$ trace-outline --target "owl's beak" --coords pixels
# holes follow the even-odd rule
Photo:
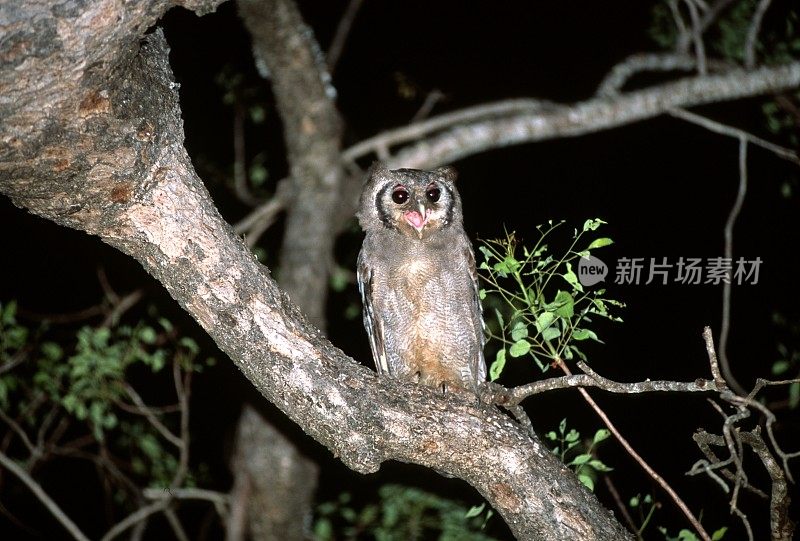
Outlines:
[[[414,228],[419,238],[422,239],[422,232],[427,222],[427,208],[426,208],[423,200],[416,200],[418,211],[408,211],[404,213],[405,220]]]

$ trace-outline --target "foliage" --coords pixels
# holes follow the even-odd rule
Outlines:
[[[178,462],[175,447],[166,445],[163,436],[143,415],[146,407],[128,379],[133,371],[153,385],[167,367],[173,367],[173,375],[204,369],[197,359],[200,347],[190,338],[177,336],[170,322],[162,317],[153,323],[143,321],[134,326],[102,327],[83,326],[73,333],[53,332],[45,326],[34,332],[17,322],[15,316],[16,304],[12,302],[0,307],[0,407],[5,418],[21,420],[21,428],[39,432],[39,439],[50,438],[47,450],[58,449],[64,434],[50,429],[62,418],[72,441],[81,440],[81,454],[94,447],[109,455],[130,456],[130,468],[147,485],[167,487],[177,468]],[[161,425],[176,424],[175,414]],[[29,460],[49,459],[33,453]]]
[[[489,541],[493,539],[482,532],[494,512],[486,509],[486,504],[469,508],[452,500],[412,487],[390,484],[386,484],[378,490],[378,503],[369,503],[357,509],[349,493],[343,492],[336,500],[319,504],[316,511],[317,517],[314,527],[314,537],[320,541],[326,541],[340,538],[349,540],[373,538],[379,541],[406,541],[422,539],[437,539],[441,541]]]
[[[800,11],[796,3],[788,2],[784,5],[771,5],[764,18],[755,46],[755,51],[760,62],[773,65],[787,63],[800,58]],[[722,12],[716,21],[705,31],[703,36],[707,51],[726,62],[741,64],[744,60],[747,35],[759,0],[738,0]],[[772,98],[762,104],[762,110],[767,129],[774,134],[785,136],[792,147],[796,147],[800,142],[797,131],[797,105],[800,101],[800,92],[795,92],[781,101]],[[679,38],[679,33],[669,0],[663,0],[653,8],[651,26],[649,32],[652,39],[665,49],[673,49]],[[678,10],[687,25],[691,18],[680,10],[684,2],[674,2],[673,7]]]
[[[546,439],[557,444],[553,451],[565,465],[573,470],[578,478],[590,491],[594,491],[598,473],[613,470],[596,457],[596,449],[599,444],[610,436],[610,432],[606,429],[598,429],[589,444],[582,441],[579,432],[574,429],[567,430],[567,422],[566,418],[559,423],[558,432],[550,431],[545,435]]]
[[[779,313],[773,313],[773,322],[782,335],[777,344],[779,359],[773,362],[771,369],[773,375],[782,379],[800,379],[800,345],[800,321],[791,321]],[[794,381],[788,385],[788,405],[790,409],[796,409],[800,403],[800,381]]]
[[[586,290],[572,268],[580,258],[588,258],[592,251],[612,244],[612,239],[601,237],[587,242],[583,236],[594,231],[606,222],[596,219],[586,221],[581,230],[574,230],[570,246],[564,254],[555,254],[543,241],[564,222],[536,226],[540,237],[531,249],[524,246],[520,248],[513,232],[500,239],[485,241],[479,249],[484,258],[479,268],[486,287],[479,292],[486,305],[494,305],[494,320],[487,318],[488,334],[501,345],[489,370],[491,381],[496,380],[502,372],[508,358],[531,358],[544,373],[549,367],[551,361],[570,360],[576,356],[583,360],[588,359],[577,343],[588,340],[600,342],[597,333],[588,326],[592,321],[592,316],[600,316],[615,321],[622,321],[608,310],[610,306],[623,307],[622,303],[606,297],[605,289]],[[575,250],[579,243],[585,245],[581,250]]]

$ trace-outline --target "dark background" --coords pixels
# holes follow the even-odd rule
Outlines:
[[[501,237],[505,228],[535,242],[535,226],[548,220],[566,220],[561,242],[587,218],[599,217],[610,223],[599,232],[614,239],[615,245],[596,254],[611,265],[609,296],[624,301],[623,324],[599,324],[597,330],[606,345],[588,347],[592,367],[605,376],[623,381],[708,378],[708,364],[700,333],[706,324],[719,331],[722,287],[707,285],[613,285],[613,262],[620,257],[666,258],[723,256],[723,227],[738,188],[738,142],[666,116],[601,133],[496,150],[457,162],[467,231],[473,239]],[[568,103],[589,98],[609,68],[631,53],[658,49],[647,33],[653,4],[636,0],[608,2],[438,2],[367,0],[359,13],[334,76],[338,106],[346,123],[345,146],[409,121],[432,89],[445,93],[434,114],[494,100],[527,96]],[[266,106],[266,121],[247,125],[248,157],[264,152],[272,186],[287,172],[279,122],[267,83],[255,74],[247,34],[231,2],[202,19],[176,7],[161,21],[172,49],[171,61],[181,92],[187,147],[224,217],[233,223],[247,212],[221,180],[231,176],[233,108],[223,103],[224,88],[215,81],[220,73],[243,75],[244,104]],[[36,321],[36,315],[71,312],[95,303],[103,296],[95,272],[102,265],[116,291],[123,293],[147,284],[150,302],[201,343],[209,355],[219,355],[210,341],[137,264],[94,238],[33,217],[0,197],[0,234],[3,241],[0,301],[17,299],[23,320]],[[734,287],[731,338],[727,349],[737,378],[748,388],[756,376],[769,377],[780,333],[772,321],[773,311],[798,319],[797,197],[782,197],[781,184],[798,181],[797,167],[750,146],[748,195],[735,229],[734,256],[763,259],[759,284]],[[718,433],[721,419],[702,396],[614,396],[591,392],[639,451],[678,491],[711,531],[722,525],[734,526],[730,540],[744,534],[727,512],[727,500],[712,481],[683,475],[700,456],[690,437],[699,426]],[[234,367],[224,359],[209,373],[196,379],[193,397],[192,462],[208,464],[216,489],[227,490],[230,478],[225,467],[243,394],[258,398]],[[420,468],[389,464],[370,477],[352,473],[285,421],[281,424],[322,464],[320,499],[330,499],[347,487],[368,501],[382,482],[399,480],[457,497],[470,505],[481,502],[479,495],[460,481],[445,480]],[[552,430],[563,417],[588,436],[601,425],[576,392],[562,391],[529,399],[525,404],[538,431]],[[624,498],[652,492],[664,505],[655,521],[675,532],[686,524],[665,497],[611,441],[600,450]],[[330,340],[357,359],[370,365],[370,355],[360,320],[342,317],[347,307],[358,300],[354,286],[332,295],[328,313]],[[703,108],[700,112],[771,139],[760,114],[760,99]],[[327,49],[346,1],[301,2],[301,8],[323,49]],[[337,244],[338,263],[353,270],[361,237],[355,228]],[[512,384],[541,377],[537,368],[520,364],[500,381]],[[282,232],[279,223],[260,242],[272,267]],[[766,505],[749,508],[752,524],[767,524]],[[782,438],[799,427],[796,414],[777,427]],[[749,464],[755,483],[764,482],[759,464]],[[596,490],[608,507],[614,506],[601,483]],[[77,513],[90,513],[88,502],[71,504]],[[132,321],[144,314],[142,306],[127,314]],[[58,500],[58,483],[50,483]]]

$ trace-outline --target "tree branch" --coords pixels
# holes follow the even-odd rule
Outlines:
[[[33,478],[6,455],[0,451],[0,464],[4,467],[26,485],[45,506],[64,528],[71,534],[73,538],[79,541],[89,541],[89,539],[49,496]]]
[[[715,102],[731,100],[800,87],[800,61],[780,66],[765,67],[752,71],[734,70],[719,74],[691,77],[610,98],[596,98],[570,105],[563,105],[537,112],[516,114],[501,118],[462,123],[398,151],[389,161],[390,166],[425,168],[452,162],[489,149],[556,138],[582,135],[616,127],[657,116],[679,107],[690,107]]]

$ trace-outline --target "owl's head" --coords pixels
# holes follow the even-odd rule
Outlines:
[[[454,223],[460,225],[463,219],[460,199],[454,184],[457,177],[456,169],[448,166],[429,171],[410,169],[389,170],[384,164],[377,162],[369,170],[368,179],[363,190],[357,215],[361,226],[365,231],[386,228],[395,230],[407,236],[423,240]]]

